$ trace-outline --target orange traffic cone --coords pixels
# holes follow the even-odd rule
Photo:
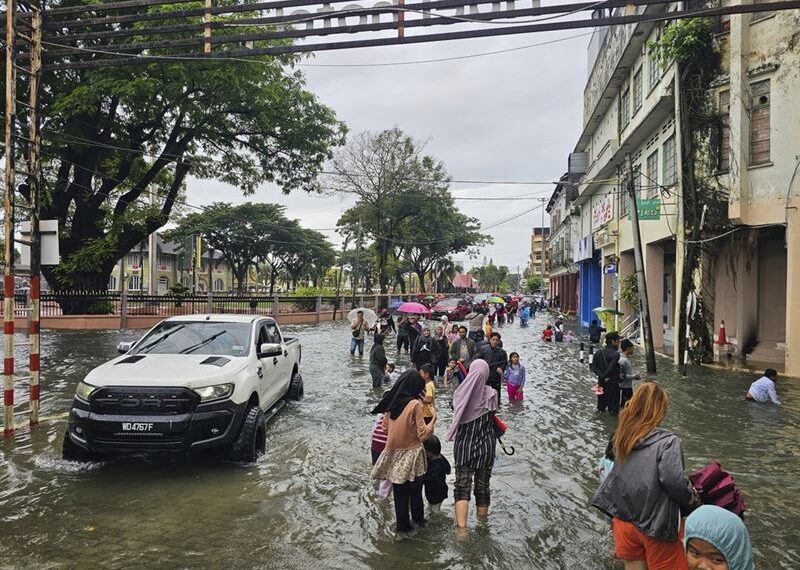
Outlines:
[[[725,327],[725,323],[724,318],[721,322],[717,341],[716,342],[717,345],[723,346],[728,344]]]

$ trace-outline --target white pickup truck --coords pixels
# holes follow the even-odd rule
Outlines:
[[[78,386],[69,417],[69,426],[63,442],[64,459],[85,460],[102,455],[135,452],[171,451],[194,452],[223,451],[231,460],[253,462],[265,449],[266,422],[288,399],[300,399],[303,394],[303,381],[299,371],[301,348],[299,340],[283,336],[274,319],[260,316],[212,314],[171,317],[161,322],[135,343],[120,343],[119,350],[122,355],[92,370]]]

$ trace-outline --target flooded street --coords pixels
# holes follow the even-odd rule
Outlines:
[[[499,453],[492,480],[492,506],[489,524],[477,525],[471,509],[468,538],[457,538],[452,523],[452,491],[441,512],[432,514],[428,528],[400,541],[392,536],[393,510],[390,503],[377,502],[370,472],[369,442],[374,418],[368,412],[376,401],[367,369],[367,358],[351,360],[347,351],[350,333],[344,324],[285,328],[302,341],[305,399],[285,406],[268,428],[267,453],[257,464],[245,466],[213,460],[149,460],[80,464],[60,460],[61,441],[75,384],[93,367],[116,355],[116,342],[138,338],[139,332],[44,332],[43,341],[42,415],[50,419],[32,432],[26,428],[0,443],[0,568],[189,568],[193,569],[306,568],[489,568],[594,569],[615,568],[607,525],[588,503],[598,484],[595,467],[616,419],[596,415],[588,368],[577,361],[577,345],[546,345],[536,338],[545,317],[539,316],[533,326],[522,330],[517,323],[501,329],[506,350],[519,352],[528,371],[524,405],[512,409],[504,402],[500,414],[510,428],[504,440],[518,450],[512,458]],[[800,383],[778,379],[782,408],[746,403],[743,397],[752,377],[695,368],[683,380],[666,360],[659,360],[659,377],[670,393],[670,410],[664,425],[683,437],[689,471],[716,459],[735,476],[749,506],[746,516],[760,570],[800,568],[800,456]],[[439,388],[437,433],[442,437],[450,422],[449,391]],[[452,459],[452,444],[444,443],[444,454]],[[643,360],[637,355],[633,365],[643,371]],[[386,350],[391,361],[395,357],[394,346]],[[405,355],[398,361],[403,368],[409,363]]]

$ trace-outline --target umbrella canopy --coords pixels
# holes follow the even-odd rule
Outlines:
[[[506,304],[505,300],[498,296],[493,296],[495,297],[490,297],[487,302],[497,304]]]
[[[609,314],[624,315],[624,313],[612,307],[598,307],[593,309],[593,313],[594,312],[599,315],[605,313]]]
[[[388,308],[393,310],[397,309],[404,304],[404,301],[400,300],[396,300],[389,304]]]
[[[354,322],[357,318],[357,312],[362,311],[365,322],[371,325],[378,321],[378,316],[372,309],[361,307],[351,310],[347,317],[349,321]]]
[[[430,294],[426,296],[423,298],[426,300],[432,300],[436,298],[434,295],[430,295]]]
[[[398,311],[403,313],[414,314],[426,315],[430,312],[428,308],[423,305],[419,303],[411,302],[406,302],[398,307]]]

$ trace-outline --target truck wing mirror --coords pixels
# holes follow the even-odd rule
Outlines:
[[[132,341],[133,342],[122,342],[118,343],[117,348],[118,352],[121,354],[125,354],[130,351],[133,346],[136,343]]]
[[[278,356],[282,355],[283,350],[280,344],[274,343],[264,343],[260,345],[259,349],[258,358],[266,358]]]

